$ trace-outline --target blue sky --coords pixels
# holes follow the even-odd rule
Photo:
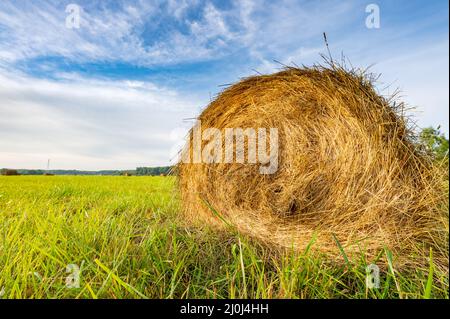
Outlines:
[[[168,165],[174,158],[174,152],[182,134],[192,123],[184,119],[195,117],[221,89],[220,85],[234,82],[244,76],[277,71],[281,66],[273,60],[286,64],[310,65],[320,61],[319,53],[325,53],[322,32],[327,33],[333,55],[339,57],[342,51],[354,66],[365,68],[371,65],[372,72],[381,73],[379,87],[381,94],[389,94],[399,88],[405,101],[415,108],[411,114],[419,126],[439,125],[448,136],[449,97],[448,1],[440,1],[216,1],[4,1],[0,2],[0,151],[0,167],[24,167],[43,168],[51,157],[53,168],[104,169],[125,169],[145,165]],[[373,3],[380,7],[380,29],[366,28],[366,6]],[[66,28],[66,6],[72,3],[80,7],[80,28]]]

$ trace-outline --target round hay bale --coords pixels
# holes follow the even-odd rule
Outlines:
[[[373,258],[385,247],[392,250],[399,264],[405,262],[417,249],[428,254],[430,246],[439,253],[448,255],[448,247],[445,243],[448,237],[448,217],[443,216],[442,201],[431,161],[415,144],[399,105],[377,94],[372,82],[365,74],[335,66],[329,67],[316,66],[311,68],[288,68],[278,73],[246,78],[224,90],[199,116],[199,125],[192,129],[178,169],[180,190],[184,214],[192,222],[223,227],[230,225],[239,231],[272,245],[303,250],[314,241],[311,247],[334,257],[341,255],[340,244],[349,257],[361,253]],[[278,145],[271,144],[269,138],[276,137],[268,133],[265,144],[267,153],[277,146],[278,154],[275,172],[261,173],[262,162],[250,163],[252,139],[245,139],[245,162],[237,162],[237,141],[233,146],[233,163],[225,160],[226,128],[254,129],[257,133],[259,128],[276,128],[278,132]],[[195,129],[202,133],[211,128],[217,129],[221,152],[216,154],[213,161],[205,162],[204,156],[210,154],[211,134],[200,140],[201,163],[195,162]]]

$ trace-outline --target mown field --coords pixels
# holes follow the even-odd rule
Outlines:
[[[395,268],[395,255],[391,265],[381,265],[380,288],[369,289],[366,284],[366,261],[350,262],[341,266],[332,265],[322,256],[310,253],[275,252],[239,234],[219,233],[207,228],[201,230],[186,224],[178,213],[180,209],[174,177],[36,176],[0,176],[0,298],[448,298],[448,274],[437,272],[432,264],[424,268],[400,272]],[[73,278],[79,267],[78,286]]]

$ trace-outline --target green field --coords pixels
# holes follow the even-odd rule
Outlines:
[[[395,255],[391,265],[380,265],[381,271],[380,288],[369,289],[366,285],[366,261],[352,262],[339,266],[330,264],[325,257],[309,253],[275,252],[239,234],[219,233],[211,229],[199,229],[186,224],[179,214],[180,206],[175,186],[175,177],[33,176],[0,177],[0,298],[448,298],[448,274],[440,273],[431,266],[401,273],[395,268]],[[66,273],[69,263],[79,266],[79,287],[73,283],[74,267]]]

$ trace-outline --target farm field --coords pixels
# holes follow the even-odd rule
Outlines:
[[[180,206],[174,177],[36,176],[0,176],[0,298],[448,298],[448,274],[438,272],[431,263],[426,267],[405,272],[396,270],[395,255],[387,265],[381,265],[380,288],[369,289],[366,284],[366,265],[374,261],[361,260],[332,265],[324,257],[313,253],[275,252],[240,234],[222,233],[207,228],[199,229],[187,224],[179,214]],[[79,272],[78,286],[69,280],[78,266]]]

